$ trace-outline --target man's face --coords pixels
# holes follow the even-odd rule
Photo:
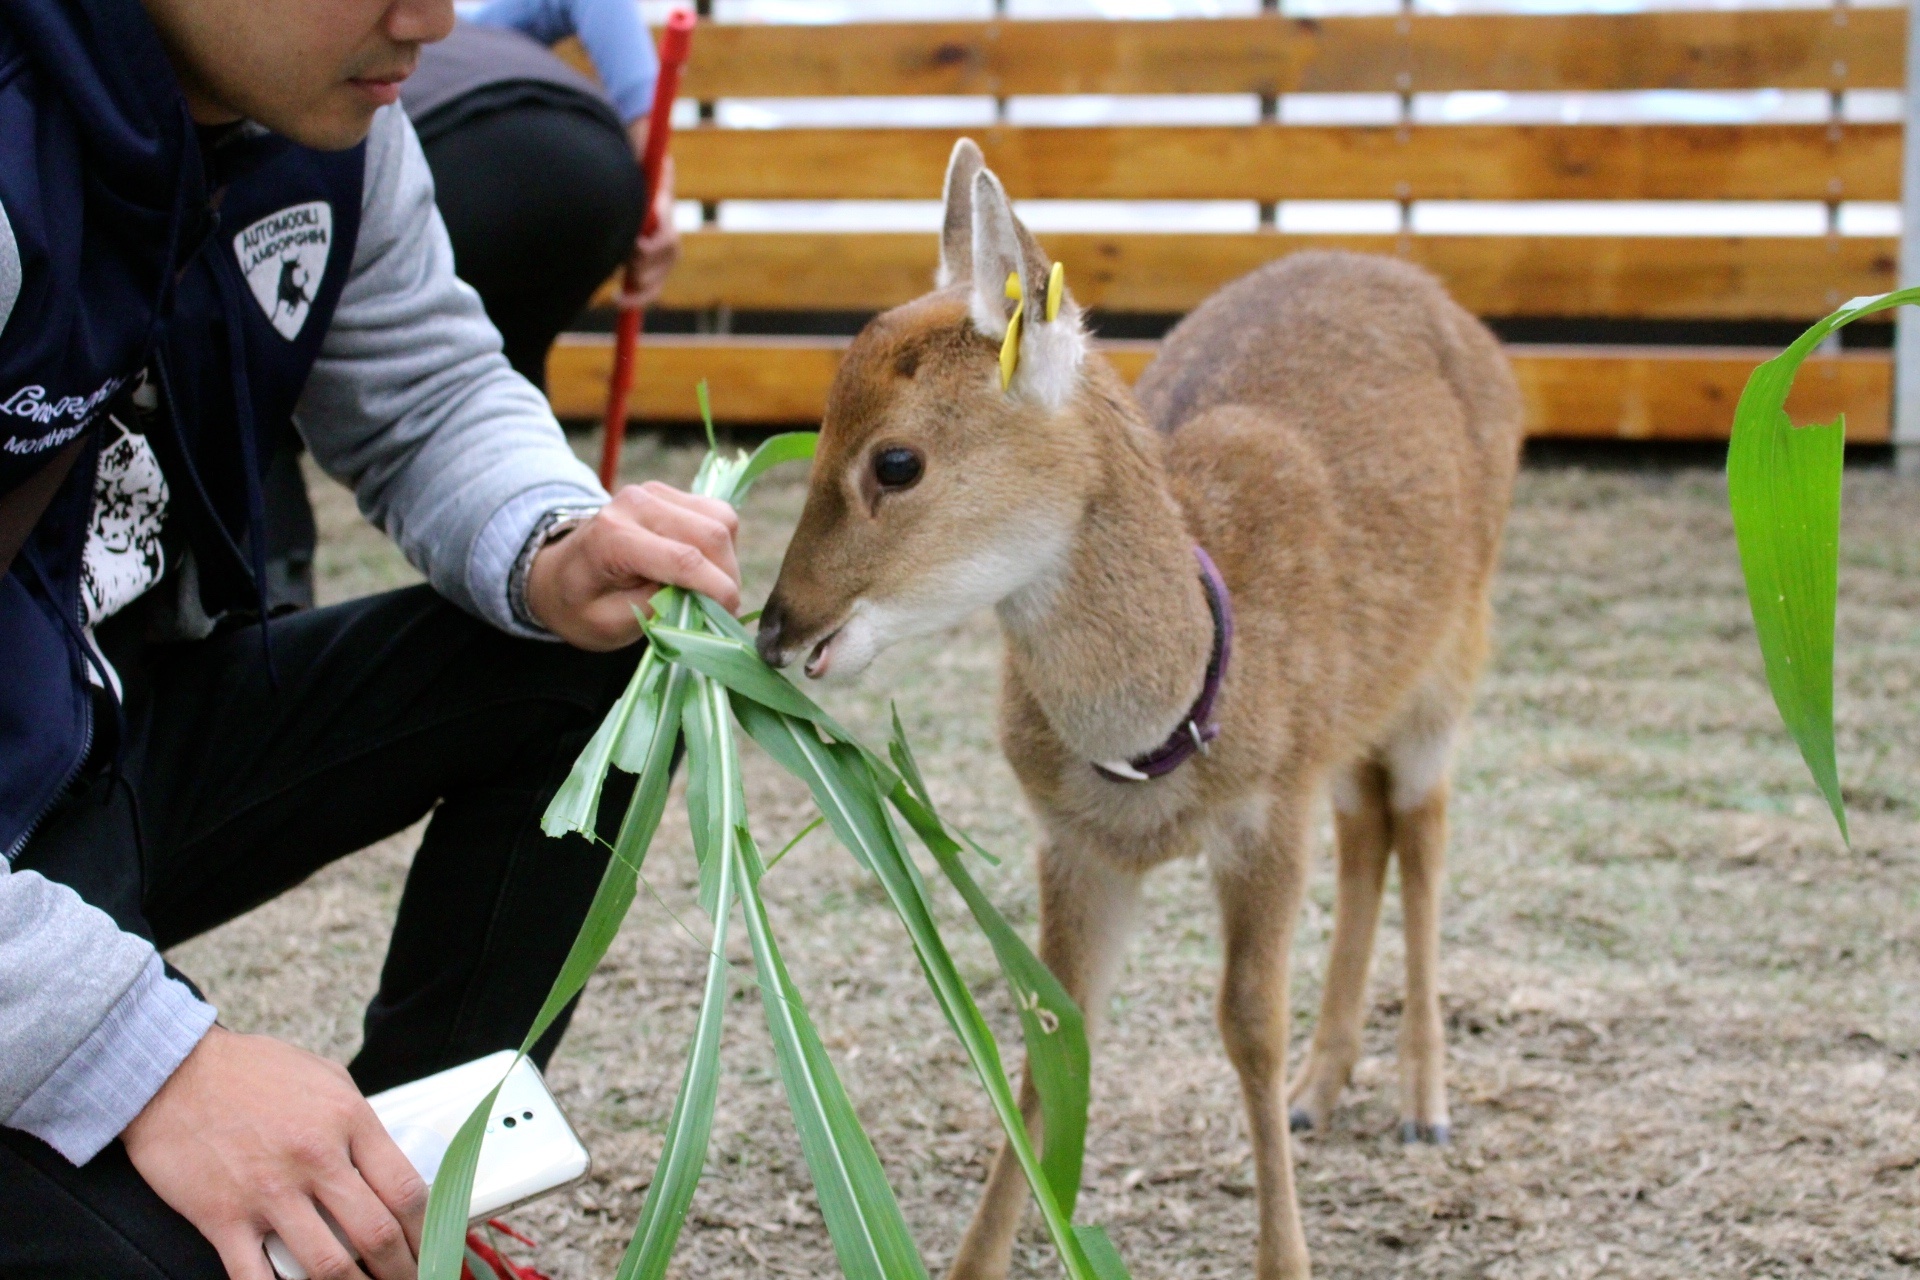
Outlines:
[[[399,83],[414,69],[421,44],[446,37],[455,21],[451,0],[143,0],[165,42],[196,121],[205,125],[247,118],[302,144],[329,150],[351,147],[366,137],[375,110],[397,100]]]

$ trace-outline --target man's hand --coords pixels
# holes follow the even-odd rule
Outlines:
[[[274,1232],[315,1280],[413,1280],[428,1189],[342,1067],[266,1037],[240,1035],[214,1026],[121,1135],[130,1159],[149,1186],[214,1244],[231,1280],[273,1280],[262,1242]],[[320,1216],[322,1206],[341,1226],[363,1259],[358,1267]]]
[[[562,639],[584,650],[605,651],[625,647],[641,635],[632,608],[646,609],[648,600],[663,585],[680,586],[708,596],[732,612],[740,603],[740,576],[734,544],[739,519],[731,506],[714,499],[687,494],[657,481],[624,488],[593,518],[537,552],[528,570],[526,602],[533,619]]]
[[[653,203],[655,227],[651,235],[644,232],[637,237],[629,262],[639,286],[629,293],[624,287],[624,273],[616,284],[615,301],[618,306],[648,307],[660,296],[670,273],[681,253],[681,237],[674,223],[674,163],[670,154],[664,161]],[[627,126],[636,160],[643,160],[649,117],[641,116]]]

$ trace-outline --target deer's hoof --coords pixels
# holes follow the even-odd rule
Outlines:
[[[1422,1144],[1438,1146],[1450,1145],[1451,1140],[1451,1131],[1450,1124],[1443,1122],[1432,1124],[1411,1119],[1402,1120],[1400,1136],[1403,1144]]]
[[[1299,1107],[1292,1107],[1289,1113],[1289,1125],[1291,1133],[1311,1132],[1315,1127],[1313,1118],[1305,1108]]]

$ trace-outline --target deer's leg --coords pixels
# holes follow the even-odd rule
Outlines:
[[[1116,866],[1100,852],[1054,844],[1043,849],[1039,859],[1040,895],[1040,956],[1082,1011],[1089,1040],[1095,1035],[1138,903],[1140,876]],[[1024,1174],[1010,1144],[1003,1140],[988,1179],[985,1194],[966,1233],[949,1274],[949,1280],[999,1280],[1007,1274],[1012,1250],[1029,1194]],[[1043,1142],[1038,1096],[1029,1071],[1023,1068],[1020,1104],[1030,1139]]]
[[[1406,995],[1399,1045],[1402,1092],[1402,1141],[1446,1144],[1451,1136],[1445,1084],[1445,1041],[1438,989],[1439,919],[1447,830],[1448,785],[1444,777],[1415,805],[1393,813],[1394,844],[1400,867],[1406,954]]]
[[[1297,1280],[1308,1275],[1309,1264],[1298,1208],[1291,1159],[1285,1076],[1289,1040],[1288,957],[1305,878],[1307,841],[1304,804],[1276,800],[1257,832],[1249,832],[1214,857],[1214,876],[1222,913],[1225,964],[1217,1014],[1226,1050],[1240,1077],[1254,1155],[1259,1219],[1257,1280]]]
[[[1321,1007],[1309,1053],[1289,1092],[1290,1122],[1293,1131],[1324,1129],[1360,1055],[1369,974],[1392,835],[1384,770],[1371,760],[1351,765],[1333,786],[1338,866],[1335,920]]]

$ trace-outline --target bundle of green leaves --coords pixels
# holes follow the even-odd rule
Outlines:
[[[1785,406],[1799,367],[1830,334],[1864,316],[1920,300],[1920,288],[1855,299],[1814,325],[1778,356],[1760,365],[1750,377],[1737,404],[1727,462],[1728,491],[1743,572],[1769,686],[1779,711],[1846,840],[1849,832],[1837,766],[1833,720],[1833,672],[1845,418],[1796,428]]]
[[[1128,1273],[1102,1228],[1072,1223],[1081,1170],[1088,1096],[1088,1055],[1081,1012],[966,870],[967,850],[991,857],[939,818],[896,716],[886,758],[868,749],[784,677],[761,662],[742,624],[708,599],[669,587],[653,597],[647,649],[623,694],[580,756],[542,820],[547,835],[595,834],[601,789],[610,767],[638,778],[589,912],[519,1053],[530,1049],[599,965],[634,900],[639,874],[665,809],[676,748],[685,743],[688,811],[699,873],[699,901],[712,922],[708,972],[695,1034],[656,1167],[617,1280],[663,1277],[704,1167],[718,1084],[718,1055],[728,982],[727,937],[736,900],[744,917],[763,1006],[803,1152],[841,1269],[851,1280],[924,1280],[928,1273],[879,1161],[784,964],[759,892],[760,882],[798,838],[764,860],[748,827],[736,732],[743,731],[809,788],[825,825],[884,889],[935,997],[959,1038],[1021,1163],[1068,1275],[1075,1280],[1122,1280]],[[936,924],[928,886],[896,819],[915,832],[989,941],[1014,996],[1044,1125],[1044,1155],[1030,1143],[995,1037],[959,973]],[[420,1259],[421,1280],[459,1280],[473,1178],[494,1093],[472,1111],[445,1155],[432,1187]],[[725,457],[712,446],[696,477],[693,491],[738,504],[758,477],[775,465],[812,457],[813,433],[773,436],[750,456]],[[713,431],[704,382],[698,390],[711,446]]]

